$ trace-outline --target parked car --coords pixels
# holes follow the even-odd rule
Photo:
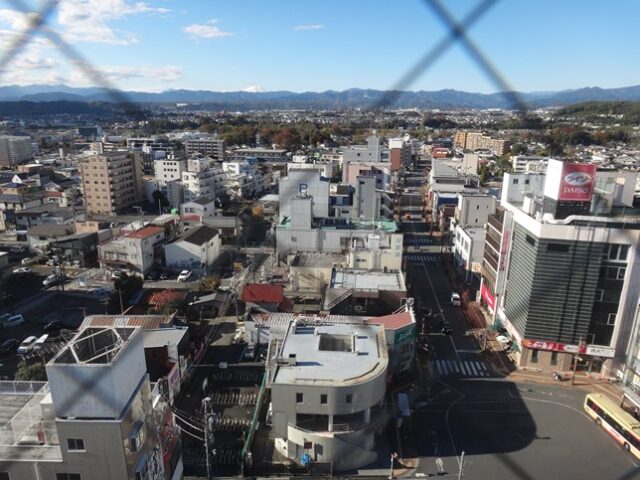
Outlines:
[[[3,326],[6,328],[17,326],[23,323],[24,323],[24,319],[23,315],[19,314],[11,316],[10,316],[3,322]]]
[[[28,274],[33,272],[33,271],[30,267],[24,266],[25,267],[20,267],[13,270],[13,274],[17,275],[24,274]]]
[[[0,325],[4,324],[4,323],[7,319],[11,317],[11,315],[10,313],[6,313],[1,315],[0,316]]]
[[[192,276],[192,272],[189,270],[182,270],[178,276],[177,280],[180,282],[185,282]]]
[[[161,272],[160,276],[160,280],[169,280],[172,276],[171,272],[167,270],[165,270]]]
[[[25,354],[33,350],[34,347],[36,342],[37,342],[38,338],[34,336],[30,336],[25,339],[22,342],[18,348],[17,351],[18,354]]]
[[[451,335],[452,333],[452,329],[451,325],[447,322],[446,321],[441,323],[441,333],[445,334],[446,335]]]
[[[47,287],[53,285],[54,285],[59,281],[59,277],[57,275],[53,274],[52,274],[48,276],[47,276],[43,282],[43,285]]]
[[[21,260],[21,265],[26,266],[37,262],[37,257],[26,257]]]
[[[99,297],[108,296],[112,295],[113,289],[109,287],[99,287],[92,291],[94,292],[92,293]]]
[[[13,253],[25,253],[27,250],[28,249],[24,246],[14,246],[10,248],[10,252]]]
[[[33,347],[36,351],[42,348],[49,337],[49,335],[48,334],[44,334],[37,338],[37,339]]]
[[[454,306],[461,306],[461,299],[458,293],[454,292],[451,295],[451,304]]]
[[[159,280],[161,276],[161,272],[157,270],[150,270],[146,275],[146,279],[148,280],[155,281]]]
[[[0,354],[12,354],[15,352],[16,348],[20,342],[19,341],[18,339],[12,338],[13,339],[8,339],[1,343],[0,346]]]

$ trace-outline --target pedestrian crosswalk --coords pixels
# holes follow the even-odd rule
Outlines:
[[[455,374],[464,376],[487,377],[491,376],[485,363],[481,361],[467,361],[445,360],[437,360],[434,362],[436,371],[443,376]]]
[[[410,254],[406,254],[405,257],[409,262],[421,262],[434,263],[438,262],[437,256],[433,255],[428,255]]]

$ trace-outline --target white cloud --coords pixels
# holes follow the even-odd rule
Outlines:
[[[29,25],[31,19],[29,15],[18,11],[6,9],[0,9],[0,22],[10,25],[13,30],[17,31],[26,29]]]
[[[109,21],[125,18],[129,16],[143,14],[165,14],[171,11],[165,8],[154,8],[143,2],[132,3],[126,0],[64,0],[60,5],[57,20],[62,28],[65,38],[71,41],[80,41],[121,45],[135,43],[139,40],[136,35],[130,32],[117,30],[108,25]]]
[[[324,28],[324,25],[318,24],[304,24],[302,25],[298,25],[294,27],[293,28],[294,31],[302,31],[315,30],[319,30]]]
[[[116,85],[121,83],[130,84],[133,82],[144,80],[145,85],[170,82],[178,80],[182,77],[182,68],[171,65],[158,66],[148,65],[141,65],[139,66],[106,66],[99,69],[101,74],[110,82]],[[95,82],[90,79],[82,69],[74,69],[68,76],[65,82],[69,85],[76,86],[95,86]]]
[[[254,93],[265,92],[265,89],[262,87],[258,85],[250,85],[240,91],[251,93]]]
[[[170,82],[178,80],[182,77],[182,68],[170,65],[156,67],[149,65],[134,67],[107,67],[102,69],[102,72],[108,76],[111,80],[115,81],[135,79],[151,79],[163,82]]]
[[[183,28],[183,31],[188,34],[193,38],[197,38],[212,39],[226,37],[235,35],[231,32],[226,32],[217,27],[218,19],[213,19],[205,24],[192,24],[187,26]]]

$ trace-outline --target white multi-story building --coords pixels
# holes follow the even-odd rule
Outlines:
[[[180,180],[183,172],[186,168],[187,163],[185,160],[169,159],[161,159],[159,160],[155,160],[154,165],[155,176],[161,186],[165,186],[167,182]]]
[[[269,362],[268,383],[271,393],[273,430],[276,448],[289,458],[299,458],[306,452],[316,462],[331,462],[335,470],[351,470],[371,463],[378,459],[374,444],[376,432],[382,431],[388,418],[385,406],[387,369],[389,361],[384,329],[378,325],[352,324],[332,324],[316,325],[295,321],[290,323],[272,362]]]
[[[8,166],[18,164],[25,163],[33,159],[33,150],[31,138],[26,136],[8,136],[4,135],[0,137],[0,166]]]
[[[211,136],[209,137],[203,137],[184,140],[183,144],[186,150],[186,154],[189,156],[197,153],[211,157],[216,162],[224,161],[225,157],[225,141],[216,137]]]
[[[513,155],[509,158],[512,164],[512,173],[525,173],[531,171],[531,165],[536,165],[543,161],[548,160],[548,157],[529,155]]]
[[[279,186],[279,192],[280,210],[279,215],[281,220],[286,217],[291,217],[291,200],[300,195],[305,195],[312,199],[313,213],[314,217],[329,217],[329,198],[330,182],[329,178],[324,177],[318,168],[311,168],[303,168],[291,170],[285,178],[281,179]]]
[[[483,265],[482,297],[495,313],[498,322],[505,327],[520,350],[518,361],[521,366],[558,370],[570,370],[577,352],[580,359],[578,367],[608,374],[620,372],[628,349],[640,292],[640,219],[626,212],[632,206],[637,173],[628,171],[598,170],[595,164],[566,162],[550,159],[545,174],[505,174],[500,209],[489,220]]]
[[[141,229],[131,232],[122,237],[109,241],[98,246],[98,257],[101,268],[120,270],[121,269],[137,271],[143,273],[147,272],[153,265],[160,256],[161,245],[165,238],[165,232],[163,228],[152,226],[147,226]]]

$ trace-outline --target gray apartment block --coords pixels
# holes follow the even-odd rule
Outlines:
[[[180,466],[174,471],[165,468],[163,457],[181,456],[180,447],[170,452],[163,450],[160,433],[154,421],[154,397],[146,370],[142,333],[139,327],[100,328],[90,327],[81,330],[46,366],[49,382],[27,388],[23,382],[11,382],[12,392],[4,384],[0,395],[0,413],[4,423],[0,427],[0,477],[13,479],[68,480],[129,480],[148,479],[177,480],[182,474],[181,459],[174,463]]]

